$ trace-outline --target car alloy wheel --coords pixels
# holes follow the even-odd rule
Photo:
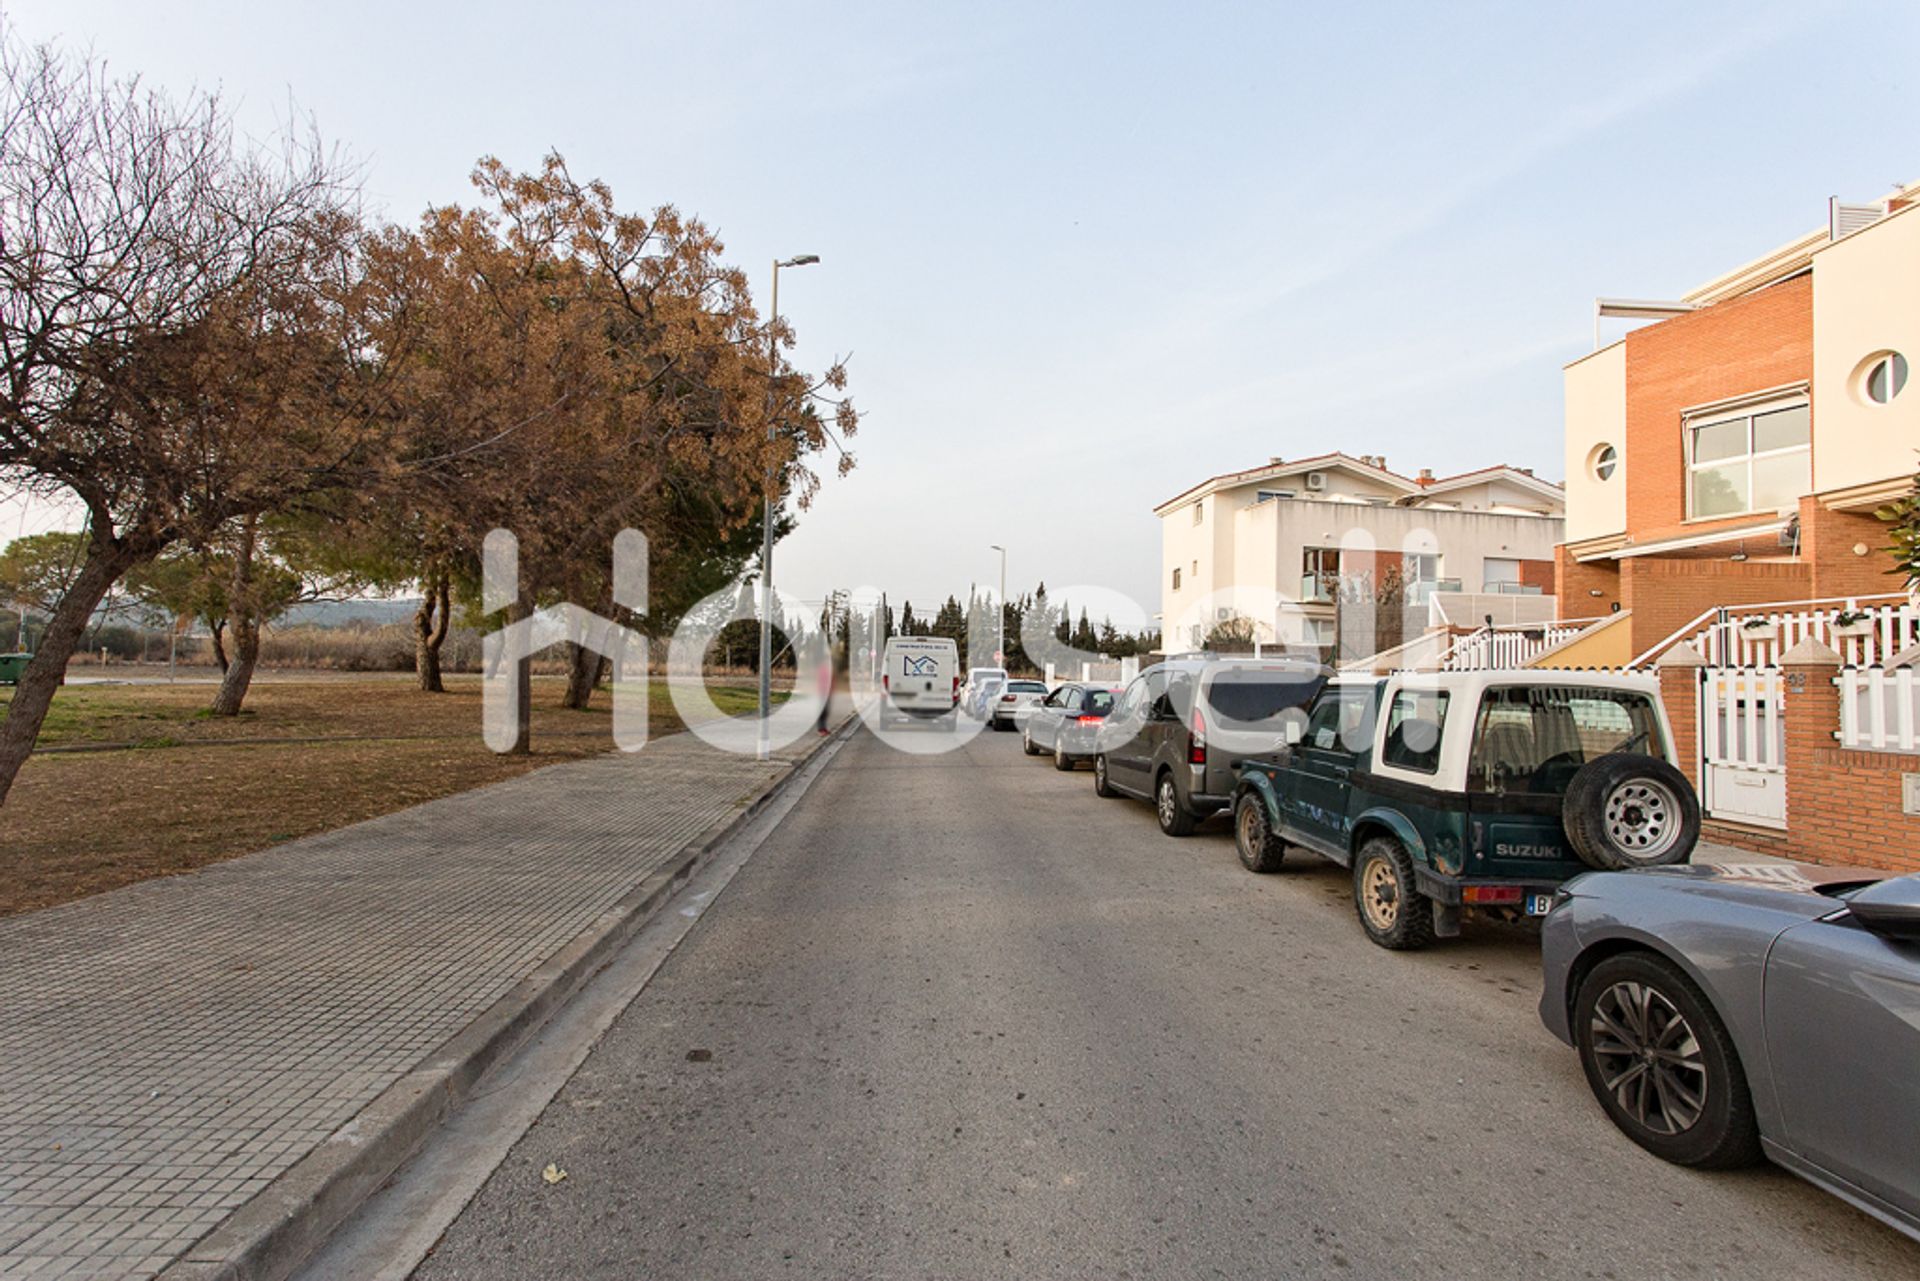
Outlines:
[[[1592,1049],[1604,1086],[1624,1112],[1654,1135],[1678,1135],[1694,1127],[1707,1107],[1709,1074],[1699,1039],[1685,1016],[1665,994],[1646,984],[1622,980],[1605,989],[1593,1006],[1590,1029]]]
[[[1376,858],[1369,862],[1362,875],[1361,894],[1362,908],[1374,929],[1381,933],[1391,933],[1397,921],[1399,912],[1399,887],[1392,868],[1385,859]]]
[[[1675,844],[1682,830],[1681,809],[1677,799],[1662,782],[1639,776],[1623,782],[1608,793],[1603,807],[1606,830],[1618,849],[1638,859],[1657,860]]]

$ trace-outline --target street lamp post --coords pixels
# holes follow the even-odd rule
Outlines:
[[[772,564],[774,496],[777,479],[774,461],[770,449],[763,491],[763,540],[761,562],[762,585],[760,619],[757,759],[765,761],[770,758],[770,705],[771,621],[773,602],[773,581]],[[818,263],[819,255],[805,254],[773,263],[769,318],[769,364],[766,403],[767,439],[770,444],[776,439],[776,380],[778,360],[777,331],[779,272],[784,267],[796,267]]]
[[[1006,613],[1006,549],[999,545],[990,545],[990,549],[1000,553],[1000,588],[998,606],[998,642],[996,659],[997,665],[1004,668],[1006,664],[1005,629]]]

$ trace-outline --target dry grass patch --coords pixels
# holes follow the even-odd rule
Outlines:
[[[42,907],[160,875],[177,873],[558,763],[611,750],[611,716],[604,690],[584,713],[559,709],[560,679],[534,679],[533,756],[497,757],[482,742],[479,679],[454,677],[445,695],[422,694],[408,681],[376,678],[262,682],[249,694],[249,711],[236,718],[210,718],[200,714],[213,692],[211,685],[71,686],[59,691],[40,743],[43,748],[140,742],[139,750],[37,752],[21,772],[0,814],[0,916]],[[650,694],[650,733],[657,737],[683,729],[661,682]],[[752,689],[714,688],[710,695],[725,714],[752,710]]]

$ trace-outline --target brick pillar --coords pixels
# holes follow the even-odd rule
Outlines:
[[[1816,863],[1849,862],[1848,852],[1831,848],[1831,837],[1847,828],[1845,798],[1830,796],[1822,785],[1829,767],[1821,763],[1820,753],[1830,762],[1839,726],[1839,693],[1834,680],[1843,659],[1831,647],[1811,638],[1801,641],[1781,657],[1785,738],[1788,838],[1796,856]]]
[[[1671,647],[1656,660],[1655,667],[1660,683],[1662,701],[1672,727],[1675,762],[1699,793],[1704,787],[1699,740],[1699,713],[1700,673],[1706,661],[1689,643],[1681,642]]]

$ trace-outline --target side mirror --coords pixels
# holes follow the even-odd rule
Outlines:
[[[1847,901],[1848,913],[1865,928],[1882,937],[1902,942],[1920,942],[1920,877],[1908,875],[1881,882],[1856,891]]]

